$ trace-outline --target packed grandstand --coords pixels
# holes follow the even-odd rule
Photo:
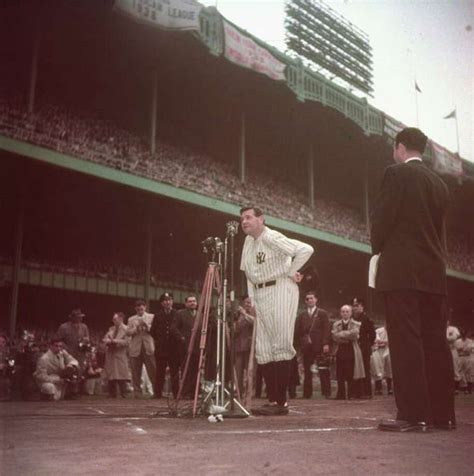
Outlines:
[[[156,151],[152,154],[144,140],[131,132],[117,126],[111,121],[105,121],[92,116],[85,116],[57,105],[49,104],[38,104],[34,114],[28,114],[25,108],[25,99],[0,98],[0,134],[54,150],[68,155],[94,162],[190,190],[236,204],[257,203],[269,214],[293,222],[322,230],[352,240],[369,243],[367,228],[357,211],[334,201],[322,198],[316,199],[314,209],[308,205],[304,193],[284,181],[257,173],[250,173],[245,188],[240,187],[240,178],[230,165],[214,160],[210,156],[194,152],[186,147],[179,147],[157,140]],[[463,237],[452,233],[448,240],[448,264],[451,268],[468,273],[474,272],[474,256]]]
[[[317,101],[314,86],[307,86],[314,93],[313,101],[301,102],[298,91],[255,71],[248,70],[221,57],[200,36],[182,32],[166,32],[134,22],[116,12],[108,2],[80,5],[57,1],[37,14],[29,15],[28,8],[38,8],[39,3],[22,2],[8,7],[12,20],[0,24],[1,51],[4,58],[0,91],[0,137],[54,151],[69,159],[78,159],[196,193],[231,205],[258,204],[268,216],[367,246],[369,242],[367,214],[363,204],[365,197],[368,204],[375,199],[384,168],[391,160],[391,142],[381,126],[378,134],[372,134],[370,117],[375,117],[376,111],[368,105],[369,117],[361,119],[347,106],[345,114],[328,92],[325,103]],[[453,195],[448,234],[448,267],[466,277],[474,273],[474,229],[466,217],[472,197],[472,167],[465,163],[464,177],[444,176]],[[23,266],[135,282],[144,282],[145,267],[125,262],[108,262],[82,256],[62,260],[41,252],[23,258]],[[194,288],[197,276],[152,266],[151,282],[166,288]],[[314,154],[315,186],[313,201],[308,200],[307,152],[311,145]],[[3,262],[13,264],[12,245],[0,253]],[[349,93],[340,92],[340,102],[362,104]],[[156,97],[155,122],[150,120],[152,97]],[[358,273],[365,278],[366,270],[357,262]],[[242,143],[245,147],[245,163],[241,161]],[[246,137],[242,139],[244,118]],[[288,84],[293,84],[288,73]]]

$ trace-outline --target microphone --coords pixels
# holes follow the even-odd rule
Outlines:
[[[226,223],[227,231],[227,235],[230,236],[235,236],[238,232],[239,222],[237,221],[230,221]]]

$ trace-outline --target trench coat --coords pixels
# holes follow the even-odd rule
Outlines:
[[[361,323],[356,321],[351,318],[349,322],[348,328],[345,332],[342,328],[342,319],[334,322],[332,330],[332,336],[335,343],[333,351],[336,355],[339,342],[340,343],[346,343],[350,341],[352,344],[354,352],[354,370],[353,379],[360,379],[365,378],[365,374],[362,353],[358,343],[359,331]]]
[[[115,326],[110,327],[104,338],[104,343],[113,339],[116,345],[107,345],[103,377],[109,380],[130,380],[131,378],[128,355],[127,354],[130,339],[127,335],[127,325],[121,324],[115,337]]]

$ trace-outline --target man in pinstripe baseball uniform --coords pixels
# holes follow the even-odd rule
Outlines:
[[[294,330],[299,298],[299,291],[297,283],[301,281],[302,276],[298,271],[307,262],[314,250],[310,245],[286,237],[282,234],[265,226],[263,212],[257,207],[246,207],[241,209],[241,225],[246,237],[243,248],[241,262],[241,270],[245,272],[248,286],[248,294],[257,310],[256,326],[256,357],[258,364],[262,365],[267,388],[268,403],[252,413],[262,415],[284,415],[288,413],[287,394],[291,360],[296,353],[293,344]]]

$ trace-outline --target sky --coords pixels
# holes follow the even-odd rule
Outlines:
[[[474,0],[325,0],[325,4],[344,17],[368,35],[373,52],[374,93],[368,99],[370,104],[407,125],[421,128],[430,138],[453,152],[458,152],[455,119],[442,119],[456,108],[458,121],[460,155],[474,163]],[[285,0],[199,0],[206,6],[216,6],[222,15],[259,38],[285,52],[284,31]],[[421,92],[415,96],[415,78]]]

